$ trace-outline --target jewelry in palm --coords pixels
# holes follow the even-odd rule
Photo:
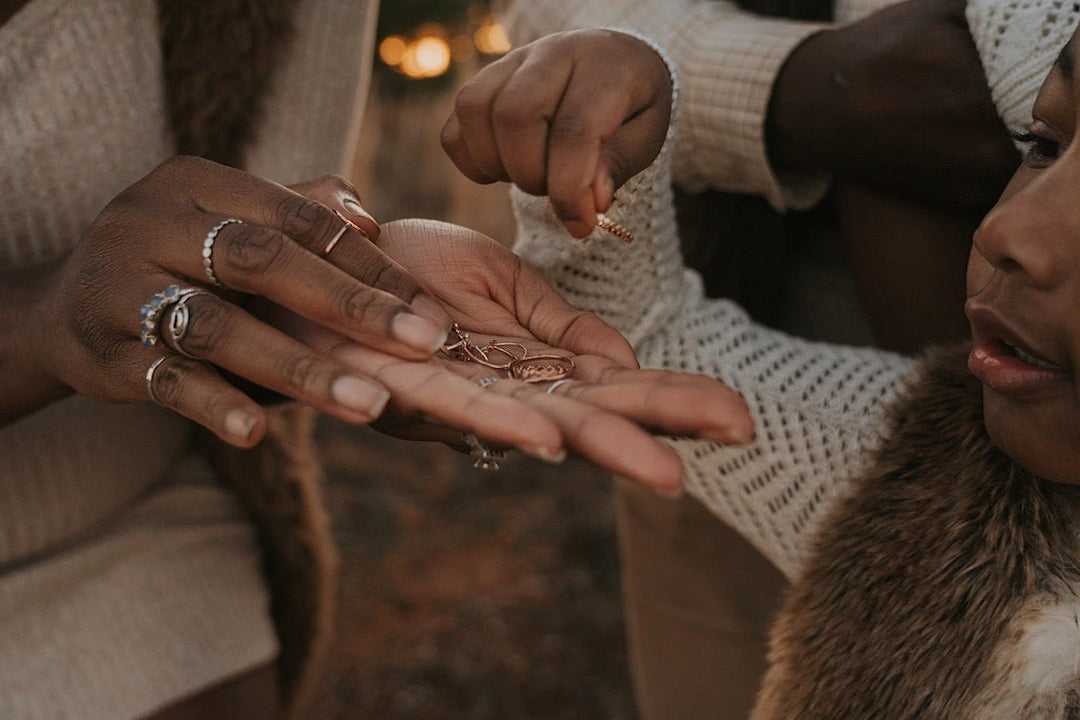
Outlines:
[[[575,367],[573,357],[551,354],[530,355],[528,349],[522,343],[514,341],[488,341],[483,347],[471,341],[469,333],[462,330],[458,324],[454,323],[451,330],[453,341],[445,344],[439,349],[450,358],[464,362],[474,362],[493,370],[506,373],[509,378],[531,383],[560,381],[571,376]]]
[[[596,218],[597,226],[618,238],[623,240],[628,243],[632,242],[633,238],[633,234],[623,226],[602,213],[597,213]]]

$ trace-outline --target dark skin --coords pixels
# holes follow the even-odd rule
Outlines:
[[[776,80],[766,122],[767,146],[772,166],[780,173],[789,170],[827,170],[842,181],[928,202],[936,206],[971,211],[979,218],[993,205],[1021,159],[995,110],[976,49],[965,24],[962,0],[914,0],[890,7],[853,24],[811,36],[793,51]]]

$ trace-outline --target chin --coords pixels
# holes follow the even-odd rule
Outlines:
[[[1022,467],[1042,479],[1063,484],[1080,485],[1080,415],[1074,412],[1053,412],[1057,408],[1013,402],[984,387],[984,420],[989,436],[996,447]]]

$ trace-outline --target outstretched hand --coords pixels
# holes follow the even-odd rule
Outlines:
[[[461,444],[461,430],[469,431],[494,444],[516,447],[543,460],[556,461],[572,450],[606,468],[662,492],[673,493],[681,487],[681,464],[675,454],[649,431],[695,437],[731,444],[750,441],[753,426],[742,398],[721,383],[705,376],[639,368],[624,337],[593,315],[574,309],[535,271],[502,246],[477,233],[451,225],[427,221],[404,221],[383,226],[379,248],[409,270],[477,345],[492,340],[521,342],[531,355],[548,354],[573,358],[574,368],[569,382],[559,384],[550,394],[551,383],[525,383],[473,362],[463,362],[441,353],[428,361],[411,361],[383,353],[307,323],[297,323],[292,332],[309,345],[378,380],[391,391],[391,405],[377,427],[395,435]],[[486,387],[478,386],[476,379],[500,378]]]
[[[553,34],[518,49],[480,71],[458,94],[454,111],[443,128],[442,141],[447,154],[467,177],[482,184],[509,180],[531,195],[548,195],[558,217],[575,237],[586,237],[596,224],[596,213],[608,210],[615,190],[653,161],[662,147],[670,117],[673,90],[670,74],[661,57],[646,43],[630,35],[613,31],[590,29]]]

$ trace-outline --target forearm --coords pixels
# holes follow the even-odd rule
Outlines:
[[[975,207],[984,211],[995,201],[1020,159],[994,108],[978,56],[958,4],[943,0],[921,4],[904,3],[877,13],[860,22],[812,35],[793,51],[778,74],[769,106],[766,137],[770,161],[779,173],[820,169],[848,181],[915,198],[927,199],[946,207]]]
[[[47,334],[51,323],[56,322],[44,309],[49,287],[53,283],[59,262],[24,269],[0,271],[0,386],[4,387],[0,395],[0,427],[72,393],[72,389],[49,373],[41,359],[41,351],[50,343]]]

